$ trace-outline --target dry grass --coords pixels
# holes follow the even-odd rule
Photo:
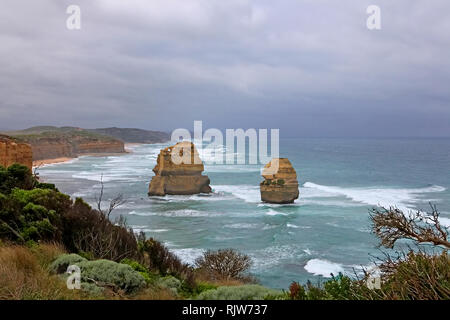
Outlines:
[[[0,300],[64,300],[95,299],[118,300],[125,299],[148,300],[173,300],[177,298],[169,289],[156,288],[154,287],[147,288],[134,295],[128,295],[117,293],[107,289],[99,296],[91,296],[86,292],[78,290],[71,290],[67,289],[66,282],[58,276],[51,274],[48,269],[52,261],[58,256],[66,252],[62,245],[53,243],[47,244],[43,244],[30,248],[22,246],[0,242]]]
[[[64,281],[58,277],[49,274],[46,267],[53,257],[62,249],[56,245],[40,245],[39,248],[30,249],[22,246],[0,246],[0,300],[45,299],[80,299],[79,292],[68,290]]]
[[[399,262],[389,260],[380,266],[388,278],[384,291],[385,295],[384,299],[395,300],[399,299],[428,300],[438,300],[442,299],[446,300],[450,299],[450,256],[446,251],[438,255],[433,255],[422,252],[414,252],[410,251],[407,255],[405,259]]]
[[[208,283],[217,286],[237,286],[244,285],[249,283],[253,283],[250,281],[245,281],[241,279],[228,279],[224,278],[222,279],[216,278],[212,278],[208,272],[205,272],[201,270],[196,270],[195,273],[195,281],[198,283],[202,282],[204,283]]]
[[[34,247],[30,249],[33,254],[37,257],[39,264],[46,268],[50,265],[52,261],[58,257],[60,255],[66,253],[66,251],[63,245],[58,243],[45,243],[47,244],[42,244],[38,246]]]

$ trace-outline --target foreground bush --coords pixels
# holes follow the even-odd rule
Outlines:
[[[199,271],[207,276],[211,280],[240,280],[245,281],[250,278],[245,274],[251,266],[251,260],[249,256],[238,252],[233,249],[221,249],[217,251],[208,250],[194,262]]]
[[[34,189],[30,190],[14,189],[6,195],[0,193],[0,237],[13,241],[24,243],[31,240],[36,241],[42,240],[47,241],[61,241],[64,228],[62,218],[63,213],[70,207],[71,202],[69,197],[51,189]]]
[[[138,258],[138,249],[137,240],[133,231],[127,227],[124,221],[120,220],[115,223],[111,222],[102,212],[93,209],[80,198],[77,198],[71,207],[65,213],[63,217],[65,231],[63,237],[64,245],[72,252],[83,252],[97,259],[106,259],[118,262],[125,258],[129,258],[133,259]]]
[[[245,285],[241,286],[220,287],[216,289],[204,291],[198,295],[197,299],[202,300],[262,300],[267,297],[274,298],[283,294],[281,291],[271,289],[258,285]]]
[[[68,266],[77,264],[78,263],[83,262],[88,260],[76,254],[63,254],[58,257],[54,260],[50,266],[49,270],[57,274],[65,273],[67,270]]]
[[[162,276],[171,275],[182,280],[187,287],[191,290],[196,287],[193,270],[189,265],[182,262],[176,255],[169,251],[169,249],[160,242],[152,238],[146,240],[145,237],[142,233],[140,236],[140,249],[143,253],[144,257],[143,258],[144,262],[148,265],[148,269],[159,272]]]
[[[371,295],[379,299],[383,299],[396,300],[400,299],[405,300],[446,300],[450,299],[450,255],[445,251],[437,255],[428,254],[422,251],[416,252],[410,251],[404,258],[396,261],[388,260],[380,266],[384,276],[382,278],[382,290]]]
[[[51,184],[39,183],[28,168],[18,164],[14,164],[7,169],[0,167],[0,238],[22,244],[29,242],[49,241],[62,242],[70,252],[81,253],[96,259],[107,259],[119,261],[125,258],[139,258],[138,253],[137,240],[132,230],[128,229],[123,220],[113,223],[108,218],[110,211],[106,214],[100,210],[94,210],[81,199],[71,200],[69,196],[61,193]]]
[[[4,194],[8,194],[15,188],[29,190],[35,187],[38,183],[36,179],[33,176],[29,168],[25,166],[18,164],[14,164],[7,168],[0,166],[0,193]]]
[[[171,291],[174,296],[178,295],[179,291],[182,289],[182,285],[181,281],[176,278],[172,276],[168,276],[160,279],[157,283],[157,285],[161,288]]]
[[[120,261],[121,264],[125,264],[129,265],[132,269],[140,273],[144,278],[147,283],[155,283],[159,278],[158,274],[153,273],[149,271],[150,270],[138,262],[134,260],[128,259],[124,259]]]
[[[84,261],[73,263],[81,268],[81,281],[85,283],[92,283],[99,287],[106,287],[115,291],[123,290],[126,293],[132,293],[146,286],[145,278],[138,272],[132,269],[129,265],[117,263],[109,260],[100,260],[92,261],[82,260]],[[67,262],[69,259],[77,260],[77,257],[70,257],[66,256],[59,261],[55,266],[62,265],[61,261]],[[58,258],[57,260],[54,262],[58,262]]]

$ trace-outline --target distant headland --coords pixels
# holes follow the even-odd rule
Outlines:
[[[27,144],[31,145],[33,166],[64,161],[83,155],[98,155],[119,154],[126,153],[125,146],[126,143],[158,143],[167,142],[170,138],[169,134],[164,132],[147,130],[132,128],[119,128],[113,127],[109,128],[87,129],[71,127],[37,126],[22,130],[1,132],[1,134],[11,137],[18,143]]]

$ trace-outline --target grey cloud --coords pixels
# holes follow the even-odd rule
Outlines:
[[[283,136],[368,136],[417,136],[450,135],[450,93],[447,88],[450,81],[450,10],[447,0],[416,1],[400,0],[396,1],[380,0],[374,1],[382,8],[382,31],[369,31],[365,26],[366,8],[373,1],[347,0],[258,1],[244,0],[159,0],[40,1],[8,0],[3,2],[0,12],[0,128],[17,128],[40,124],[71,125],[94,127],[117,125],[167,130],[179,127],[192,128],[192,120],[204,120],[206,127],[231,128],[239,127],[280,128]],[[70,31],[65,28],[66,7],[75,3],[81,6],[82,14],[82,30]]]

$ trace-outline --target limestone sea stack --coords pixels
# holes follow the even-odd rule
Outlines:
[[[150,182],[148,196],[181,195],[188,195],[202,193],[211,193],[210,181],[209,177],[201,174],[204,170],[204,166],[193,143],[189,142],[180,142],[173,146],[162,149],[157,159],[157,163],[153,170],[155,175]]]
[[[273,158],[264,168],[262,174],[265,180],[260,183],[261,200],[268,203],[283,204],[293,203],[299,196],[298,182],[296,172],[291,163],[287,158]]]

